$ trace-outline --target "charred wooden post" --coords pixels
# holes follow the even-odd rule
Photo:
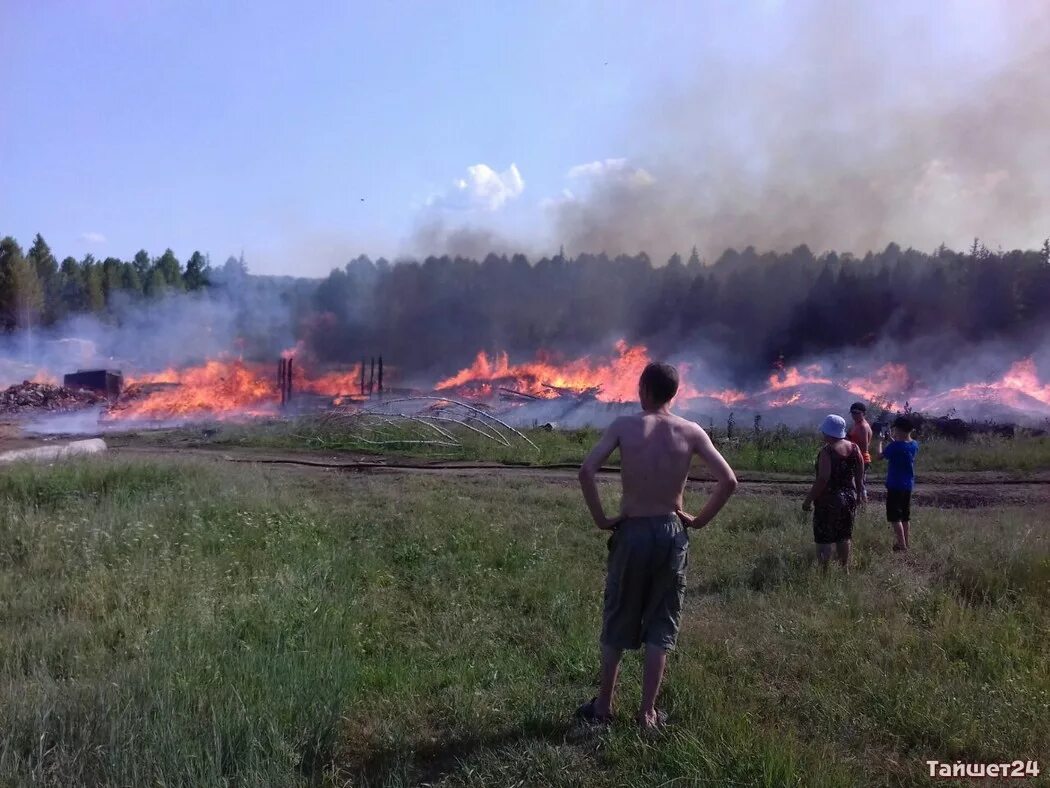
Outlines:
[[[279,361],[278,372],[278,385],[280,393],[280,402],[282,407],[288,406],[292,398],[293,386],[293,362],[291,358],[286,358],[282,357]]]
[[[380,395],[383,393],[383,361],[382,356],[379,356],[378,361],[378,391]]]
[[[375,382],[375,376],[376,368],[375,359],[373,356],[371,359],[371,364],[369,380],[368,392],[371,397],[374,390]]]
[[[360,394],[363,396],[365,393],[365,361],[363,358],[361,364],[360,389]]]
[[[283,409],[286,403],[285,395],[286,396],[285,382],[286,370],[286,359],[283,357],[279,358],[277,380],[280,399],[280,404]]]
[[[286,404],[291,402],[293,394],[293,358],[289,357],[287,361],[286,370],[286,398],[285,400]]]

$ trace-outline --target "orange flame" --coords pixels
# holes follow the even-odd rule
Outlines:
[[[309,372],[301,371],[301,377],[295,377],[295,391],[302,390],[309,393],[334,397],[352,395],[360,391],[361,379],[361,365],[357,364],[347,371],[334,371],[314,376]]]
[[[164,388],[150,392],[142,399],[130,400],[123,404],[115,414],[122,418],[153,420],[162,420],[202,416],[267,415],[275,411],[276,382],[272,374],[264,377],[255,369],[243,362],[212,360],[201,366],[180,370],[170,369],[130,381],[130,386],[142,387],[151,384],[172,384],[172,388]]]
[[[760,411],[791,407],[845,409],[850,399],[876,400],[898,410],[906,399],[915,409],[938,415],[969,404],[991,403],[1029,412],[1050,414],[1050,384],[1041,380],[1033,358],[1016,361],[1001,379],[935,390],[919,384],[904,363],[887,363],[867,377],[857,375],[837,382],[817,363],[799,367],[778,366],[762,388],[753,391],[699,389],[693,382],[689,365],[680,365],[679,405],[702,407],[706,398],[729,408],[746,408]],[[128,379],[128,393],[109,417],[163,420],[198,417],[227,418],[276,414],[279,398],[275,365],[216,359],[194,368],[170,369]],[[479,354],[471,366],[437,383],[436,390],[460,396],[486,398],[499,395],[501,387],[546,400],[569,392],[607,402],[637,402],[637,381],[649,359],[648,348],[620,341],[607,359],[590,356],[565,361],[543,351],[532,361],[512,365],[507,353]],[[361,365],[342,370],[318,372],[296,359],[294,392],[330,397],[335,404],[355,395],[361,387]],[[283,357],[292,357],[291,348]]]
[[[812,364],[804,368],[803,372],[799,371],[797,367],[781,368],[769,377],[767,392],[775,392],[804,385],[828,385],[833,382],[829,379],[821,376],[822,372],[820,365]]]
[[[1014,391],[1028,396],[1050,406],[1050,384],[1041,384],[1033,359],[1027,358],[1013,364],[999,384],[1003,389]]]
[[[941,392],[921,395],[913,398],[912,405],[918,410],[938,411],[952,408],[961,403],[987,403],[1001,405],[1011,409],[1024,411],[1041,410],[1041,406],[1050,406],[1050,384],[1043,384],[1040,380],[1033,359],[1027,358],[1014,363],[1000,380],[986,383],[970,383]]]
[[[637,401],[638,378],[649,359],[645,346],[631,346],[622,339],[615,344],[616,356],[604,364],[592,361],[589,357],[573,360],[559,365],[552,354],[541,352],[536,361],[512,365],[506,352],[498,352],[490,359],[483,351],[479,352],[473,364],[455,375],[439,382],[435,388],[439,391],[459,390],[473,396],[493,396],[501,386],[539,398],[553,398],[558,396],[560,389],[580,394],[591,394],[606,402]]]
[[[899,363],[887,363],[875,371],[871,377],[867,378],[857,377],[847,380],[844,385],[849,391],[869,400],[878,400],[890,407],[894,407],[900,398],[915,390],[915,383],[906,365]]]
[[[558,363],[553,354],[541,351],[535,361],[512,365],[506,352],[498,352],[491,357],[480,351],[471,366],[439,382],[435,388],[439,391],[456,391],[465,396],[492,397],[502,388],[544,399],[554,399],[564,392],[593,396],[602,402],[633,402],[638,400],[638,378],[650,359],[647,348],[620,340],[615,345],[615,355],[604,363],[589,357]],[[707,391],[696,388],[689,379],[690,366],[682,363],[679,367],[680,379],[678,402],[683,402],[704,397],[714,399],[728,406],[742,402],[747,397],[745,393],[731,389]]]
[[[162,420],[193,418],[230,418],[272,415],[276,413],[279,398],[275,366],[241,361],[216,359],[199,366],[180,369],[169,369],[127,379],[127,396],[111,414],[111,418]],[[297,367],[294,372],[294,392],[336,397],[358,392],[360,384],[360,364],[348,370],[314,375]]]

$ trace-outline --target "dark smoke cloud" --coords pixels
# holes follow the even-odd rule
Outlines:
[[[652,178],[596,178],[583,196],[558,202],[553,208],[556,237],[571,251],[648,252],[658,260],[696,244],[710,257],[730,246],[787,249],[803,243],[817,250],[863,251],[882,248],[891,240],[930,250],[942,242],[959,247],[977,235],[992,245],[1036,246],[1050,230],[1047,224],[1050,109],[1050,4],[1024,0],[990,6],[958,3],[923,5],[835,3],[784,4],[768,23],[783,26],[781,48],[727,61],[709,54],[691,85],[640,108],[644,124],[631,129],[636,166]],[[980,48],[964,52],[950,43],[964,27],[988,26]],[[741,46],[747,46],[748,31],[740,30]]]

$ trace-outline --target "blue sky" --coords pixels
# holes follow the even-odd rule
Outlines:
[[[479,220],[512,236],[545,238],[544,207],[574,185],[567,173],[581,165],[636,156],[649,144],[638,133],[646,97],[675,91],[712,57],[755,62],[783,49],[785,2],[713,3],[520,2],[290,3],[281,1],[5,0],[0,8],[0,230],[27,245],[39,230],[58,254],[129,257],[142,246],[157,254],[170,245],[182,259],[198,248],[218,262],[243,250],[254,272],[320,275],[359,252],[391,256],[410,251],[414,227],[437,213],[452,223]],[[972,4],[974,37],[989,30]]]

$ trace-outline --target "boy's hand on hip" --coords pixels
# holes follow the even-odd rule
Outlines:
[[[697,524],[697,517],[690,515],[679,509],[675,512],[685,528],[698,528],[702,527],[702,524]]]
[[[611,531],[616,530],[625,518],[622,515],[614,518],[610,518],[606,517],[603,522],[597,524],[597,527],[601,530],[607,530]]]

